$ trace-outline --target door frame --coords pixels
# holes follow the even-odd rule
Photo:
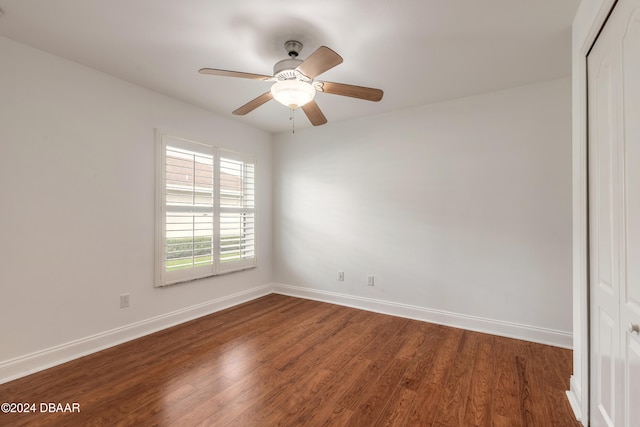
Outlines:
[[[589,297],[589,245],[588,232],[589,228],[588,195],[588,131],[587,56],[617,1],[618,0],[582,0],[575,17],[572,27],[572,186],[573,212],[573,374],[570,381],[570,390],[566,393],[576,417],[585,426],[589,426],[590,404],[589,400],[590,388]]]

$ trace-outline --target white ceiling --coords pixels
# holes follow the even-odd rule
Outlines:
[[[163,93],[270,132],[290,130],[289,110],[273,100],[245,116],[232,116],[231,111],[268,90],[269,82],[197,74],[197,70],[206,67],[271,75],[274,63],[287,56],[283,46],[285,40],[296,39],[305,44],[300,56],[303,60],[321,45],[329,46],[344,58],[343,63],[321,75],[317,79],[380,88],[386,93],[379,103],[319,93],[315,99],[330,122],[373,114],[567,76],[571,68],[571,23],[581,0],[165,0],[0,0],[0,35],[88,66],[141,86]],[[311,126],[302,113],[296,116],[296,127]]]

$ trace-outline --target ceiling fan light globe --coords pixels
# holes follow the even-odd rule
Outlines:
[[[315,96],[316,90],[310,83],[298,80],[285,80],[274,83],[271,87],[271,93],[275,100],[288,107],[294,109],[302,106],[313,100]]]

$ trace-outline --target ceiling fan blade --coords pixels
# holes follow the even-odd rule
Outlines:
[[[273,98],[271,92],[267,92],[250,101],[232,112],[232,114],[237,115],[245,115],[250,112],[267,102]]]
[[[367,100],[377,102],[381,100],[383,96],[383,91],[379,89],[359,86],[332,82],[316,82],[315,86],[319,90],[325,93],[333,94]]]
[[[202,74],[216,75],[221,76],[230,77],[234,77],[250,79],[259,80],[266,80],[271,78],[271,76],[249,73],[233,71],[224,70],[208,68],[201,68],[198,72]]]
[[[315,101],[313,100],[306,104],[301,107],[304,112],[310,121],[314,126],[318,126],[327,123],[327,119],[326,118]]]
[[[321,46],[315,51],[295,69],[309,78],[313,79],[317,76],[343,62],[343,58],[338,54],[329,48],[324,46]]]

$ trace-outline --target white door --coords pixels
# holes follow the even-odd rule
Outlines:
[[[640,427],[640,0],[619,0],[588,57],[589,161],[590,328],[591,350],[591,426]]]

